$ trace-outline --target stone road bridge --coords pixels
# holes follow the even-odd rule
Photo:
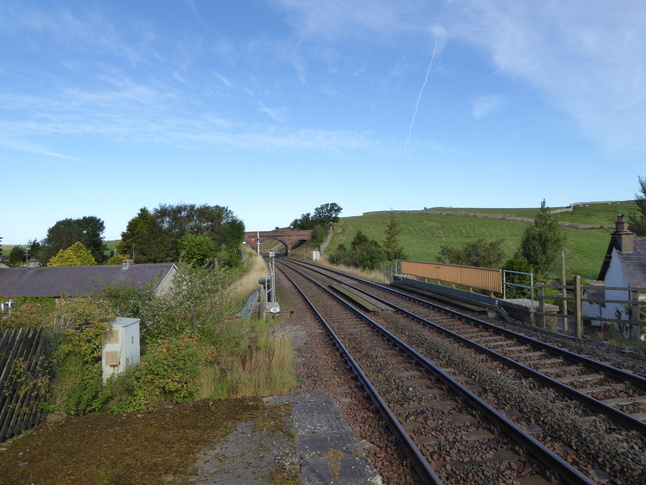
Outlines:
[[[285,253],[289,256],[292,248],[295,243],[299,241],[307,241],[312,239],[312,231],[308,230],[293,231],[289,230],[275,230],[273,231],[267,231],[245,232],[244,237],[244,241],[252,246],[253,249],[257,251],[258,245],[260,243],[267,240],[275,240],[281,242],[285,247]]]

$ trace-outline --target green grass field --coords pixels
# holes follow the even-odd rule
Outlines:
[[[402,229],[400,240],[411,260],[433,262],[439,260],[440,248],[444,245],[460,247],[469,242],[482,238],[488,241],[503,239],[507,256],[511,256],[518,246],[528,223],[498,219],[410,212],[397,214]],[[623,213],[628,214],[636,212],[635,201],[598,203],[575,206],[574,211],[554,215],[555,220],[581,225],[600,226],[614,226],[612,229],[585,229],[563,228],[566,238],[566,270],[569,275],[577,274],[586,279],[597,279],[614,227],[617,214]],[[389,217],[387,212],[344,218],[334,227],[335,234],[326,252],[329,253],[341,244],[349,245],[357,230],[361,230],[370,238],[382,240]],[[445,212],[480,213],[533,219],[539,208],[517,209],[433,208]],[[559,257],[549,274],[555,276],[560,276],[561,262]]]

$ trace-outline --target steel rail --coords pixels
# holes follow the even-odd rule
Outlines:
[[[598,361],[532,338],[512,330],[506,329],[465,314],[446,308],[436,304],[393,289],[387,286],[376,283],[343,273],[334,269],[326,268],[326,270],[378,288],[422,305],[430,307],[455,317],[486,328],[496,333],[503,334],[520,341],[564,358],[572,362],[584,364],[605,374],[627,382],[646,390],[646,378]],[[306,266],[322,267],[311,263]],[[297,260],[289,259],[302,265],[304,264]]]
[[[282,268],[277,267],[290,281],[305,300],[317,317],[319,321],[323,324],[338,350],[349,365],[366,391],[393,433],[399,440],[405,453],[411,461],[413,467],[421,479],[426,483],[437,485],[441,485],[442,482],[388,406],[359,365],[334,331],[300,287]],[[294,270],[301,274],[298,270]]]
[[[473,393],[438,367],[429,361],[397,337],[389,332],[369,317],[334,293],[330,290],[295,268],[291,267],[292,270],[297,272],[312,282],[362,319],[389,340],[395,344],[423,367],[440,379],[445,386],[453,391],[490,421],[498,426],[502,432],[526,450],[533,456],[560,476],[568,483],[589,485],[595,483],[579,471],[511,421]]]
[[[380,302],[388,305],[396,311],[410,319],[429,327],[473,348],[479,352],[487,355],[527,376],[555,389],[571,398],[583,403],[592,409],[607,416],[615,422],[627,428],[639,432],[646,437],[646,423],[618,409],[604,403],[556,380],[482,345],[393,304],[381,298],[371,294],[359,288],[353,287],[357,291],[370,296]],[[493,331],[498,333],[499,328],[487,323],[487,329],[493,326]],[[519,334],[509,331],[513,335],[509,338],[516,338]],[[589,359],[584,360],[576,363],[586,364]],[[486,323],[473,318],[477,324]],[[462,314],[457,314],[468,318],[472,318]],[[506,332],[502,332],[504,336],[509,336]],[[423,303],[428,303],[423,300],[419,300]],[[530,339],[533,345],[534,339]]]

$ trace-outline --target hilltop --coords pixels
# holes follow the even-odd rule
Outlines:
[[[458,247],[480,238],[490,241],[504,239],[506,255],[511,256],[518,246],[527,224],[531,224],[539,208],[452,208],[442,207],[410,211],[396,211],[401,227],[400,241],[408,253],[409,259],[430,262],[437,261],[441,246],[446,245]],[[554,217],[562,226],[567,239],[565,247],[566,256],[566,269],[568,274],[577,274],[587,279],[596,279],[605,255],[617,215],[636,213],[637,207],[634,200],[624,201],[590,202],[573,204],[567,207],[550,208]],[[326,251],[331,252],[341,244],[349,245],[357,230],[361,230],[370,238],[383,239],[390,211],[364,213],[362,216],[344,217],[334,226],[334,235]],[[560,259],[549,273],[555,276],[560,275]]]

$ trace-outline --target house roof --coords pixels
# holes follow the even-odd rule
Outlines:
[[[108,286],[121,284],[130,285],[139,288],[151,283],[156,291],[171,272],[178,269],[173,263],[158,263],[156,264],[134,264],[127,267],[119,265],[68,266],[54,267],[14,268],[0,269],[0,295],[9,296],[42,296],[59,297],[65,294],[72,296],[100,291]]]
[[[599,277],[599,279],[604,279],[609,268],[613,249],[616,249],[616,252],[629,286],[634,287],[646,287],[646,237],[636,237],[634,240],[633,252],[624,252],[620,251],[617,245],[612,243],[609,246]]]

